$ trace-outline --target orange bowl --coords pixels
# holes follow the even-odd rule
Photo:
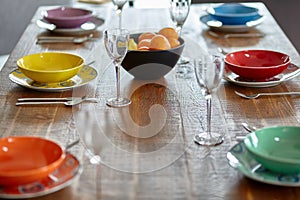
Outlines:
[[[45,177],[56,169],[62,162],[65,158],[66,155],[65,152],[61,146],[54,142],[49,140],[37,137],[28,136],[20,137],[17,136],[13,137],[8,137],[0,139],[0,147],[1,145],[0,154],[0,185],[16,185],[28,183],[39,180]]]

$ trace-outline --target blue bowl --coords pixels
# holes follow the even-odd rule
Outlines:
[[[259,14],[258,11],[260,11],[256,8],[245,6],[241,4],[235,3],[226,3],[216,7],[211,7],[207,9],[207,13],[215,19],[222,22],[224,26],[225,25],[240,25],[245,24],[250,21],[254,20]]]

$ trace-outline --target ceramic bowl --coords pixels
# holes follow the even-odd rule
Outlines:
[[[29,183],[40,179],[46,177],[50,173],[56,169],[63,161],[66,155],[65,151],[61,146],[54,142],[49,140],[38,137],[27,136],[21,137],[17,136],[13,137],[0,138],[0,147],[1,145],[0,154],[0,185],[15,185]]]
[[[147,51],[133,50],[129,50],[126,55],[122,62],[122,67],[137,79],[144,80],[155,80],[161,78],[171,71],[176,64],[180,57],[184,48],[184,40],[181,38],[179,38],[180,45],[176,47],[166,50],[153,50]],[[130,38],[132,38],[136,41],[140,34],[131,34]]]
[[[245,6],[241,4],[235,3],[226,3],[216,7],[211,7],[207,9],[207,13],[215,19],[219,21],[224,25],[241,25],[253,20],[259,15],[258,11],[259,11],[257,8]]]
[[[272,171],[280,173],[285,173],[289,174],[294,173],[300,173],[300,127],[290,126],[280,126],[274,127],[264,128],[256,131],[249,134],[244,141],[246,147],[253,157],[266,168]]]
[[[265,80],[275,76],[281,73],[287,68],[290,63],[290,57],[283,53],[267,50],[242,50],[244,51],[239,51],[227,54],[225,57],[225,65],[233,72],[238,75],[242,78],[250,80]]]
[[[56,52],[41,52],[43,53],[31,54],[23,57],[18,60],[17,64],[22,73],[26,76],[35,81],[48,83],[59,82],[65,81],[71,78],[77,74],[84,64],[84,60],[80,57],[76,55],[66,53]]]
[[[59,28],[73,28],[78,27],[91,19],[93,15],[92,11],[79,8],[65,7],[60,7],[52,9],[51,9],[44,11],[43,16],[47,21],[55,25]]]

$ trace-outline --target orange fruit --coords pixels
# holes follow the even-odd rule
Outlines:
[[[173,38],[178,39],[179,36],[178,35],[175,29],[170,27],[165,27],[167,28],[163,28],[157,33],[163,35],[168,38]]]
[[[143,33],[139,36],[138,40],[138,44],[141,40],[147,39],[151,39],[157,34],[150,32],[147,32]]]
[[[168,40],[165,36],[161,35],[158,35],[154,36],[151,40],[150,49],[153,50],[166,50],[171,48],[171,46]]]
[[[173,38],[168,38],[168,40],[170,44],[171,48],[172,48],[176,47],[180,45],[180,43],[177,39]]]
[[[142,40],[138,43],[137,48],[139,48],[143,46],[148,47],[150,47],[151,41],[151,39],[144,39]]]
[[[138,48],[138,50],[143,51],[149,51],[150,49],[150,48],[146,46],[142,46]]]

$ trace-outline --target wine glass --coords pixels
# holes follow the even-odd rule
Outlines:
[[[122,11],[123,7],[128,0],[112,0],[113,3],[116,7],[116,12],[119,18],[119,29],[121,29],[122,25],[121,26],[122,22]]]
[[[188,16],[190,9],[191,0],[170,0],[170,13],[172,21],[174,22],[179,36],[181,36],[182,28]],[[179,60],[178,59],[178,64],[184,64],[189,63],[189,59],[181,56]]]
[[[211,101],[213,92],[215,92],[218,87],[223,75],[224,68],[224,64],[222,56],[210,55],[212,56],[205,56],[201,59],[195,59],[194,64],[196,76],[197,81],[203,92],[205,96],[207,109],[207,130],[201,133],[195,134],[194,141],[198,144],[202,145],[211,146],[217,145],[223,142],[223,135],[219,133],[211,131]]]
[[[128,49],[129,37],[129,31],[125,29],[108,29],[104,31],[104,42],[106,50],[110,58],[112,59],[115,66],[116,75],[117,97],[108,99],[106,103],[108,106],[115,107],[123,107],[128,105],[132,102],[130,100],[126,98],[122,98],[120,95],[120,71],[121,63],[126,54]]]

